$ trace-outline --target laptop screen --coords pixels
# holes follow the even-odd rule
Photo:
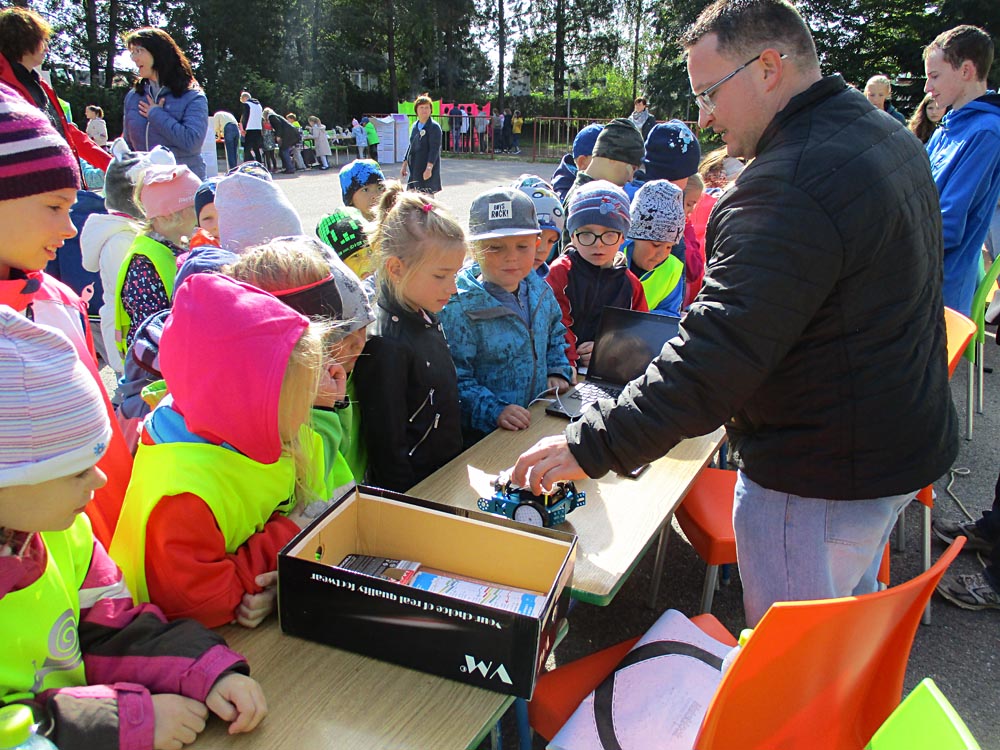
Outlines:
[[[678,334],[679,318],[618,308],[606,307],[603,311],[596,336],[587,379],[623,385],[644,373],[651,361],[660,354],[664,344]]]

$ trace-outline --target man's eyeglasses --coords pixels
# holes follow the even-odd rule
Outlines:
[[[707,115],[711,115],[717,107],[710,97],[712,93],[725,83],[734,77],[740,72],[761,58],[762,52],[750,60],[738,67],[730,73],[701,92],[694,95],[699,109]],[[779,59],[786,59],[787,55],[781,54]]]
[[[605,245],[613,245],[618,243],[622,238],[622,232],[614,230],[608,230],[600,234],[598,234],[588,231],[581,231],[574,234],[574,238],[577,244],[588,247],[594,245],[598,240]]]

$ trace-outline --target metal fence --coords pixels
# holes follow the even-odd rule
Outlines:
[[[558,161],[566,154],[572,152],[573,141],[580,130],[593,123],[605,124],[607,118],[565,117],[533,117],[525,120],[521,134],[517,135],[508,134],[509,143],[505,142],[502,133],[494,131],[492,124],[487,125],[486,131],[481,134],[474,128],[474,119],[470,119],[470,130],[464,134],[456,134],[447,126],[448,114],[433,117],[442,126],[443,134],[442,150],[446,154],[460,154],[478,158],[488,158],[518,156],[521,160],[536,161]],[[697,133],[697,122],[685,122],[693,131]],[[380,117],[385,115],[370,115]]]

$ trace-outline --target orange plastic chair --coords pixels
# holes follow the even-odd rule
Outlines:
[[[737,477],[736,471],[710,468],[705,468],[697,477],[675,514],[678,523],[691,545],[707,566],[701,601],[701,613],[710,613],[718,576],[718,565],[737,563],[736,544],[733,522],[734,491]]]
[[[694,744],[695,750],[776,750],[780,748],[809,748],[813,750],[857,750],[865,745],[900,702],[907,661],[922,612],[940,578],[964,545],[964,538],[957,539],[930,569],[908,582],[882,592],[830,600],[776,603],[769,609],[732,664],[711,701]],[[588,670],[589,660],[601,655],[601,667],[615,661],[606,650],[542,676],[528,710],[534,730],[549,740],[608,671]],[[573,668],[574,681],[554,677],[555,673]],[[627,644],[618,644],[619,659],[628,649]],[[701,628],[710,614],[694,618]]]
[[[945,318],[949,379],[953,374],[977,331],[977,324],[965,315],[945,306],[944,313]],[[934,503],[932,486],[928,486],[918,492],[916,499],[923,505],[922,530],[922,558],[924,571],[930,568],[931,562],[931,513]],[[896,549],[902,551],[905,547],[905,509],[897,520]],[[929,601],[922,622],[928,625],[931,621],[931,605]],[[888,564],[885,565],[885,582],[888,586]]]

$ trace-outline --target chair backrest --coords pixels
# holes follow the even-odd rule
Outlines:
[[[872,738],[864,750],[982,750],[960,716],[930,678],[925,678],[893,712]]]
[[[830,600],[776,603],[769,609],[723,678],[703,721],[694,747],[698,750],[776,750],[806,748],[813,750],[859,750],[900,703],[906,666],[914,636],[926,604],[941,576],[965,543],[960,536],[933,566],[918,577],[882,592]]]
[[[970,317],[977,327],[975,341],[982,344],[985,340],[985,311],[987,303],[987,297],[996,286],[998,277],[1000,273],[1000,263],[994,262],[986,271],[983,279],[978,285],[974,294]],[[974,361],[974,346],[970,345],[965,353],[967,358]]]
[[[949,378],[952,375],[968,346],[977,332],[977,327],[974,321],[951,308],[945,307],[944,311],[945,315]]]

